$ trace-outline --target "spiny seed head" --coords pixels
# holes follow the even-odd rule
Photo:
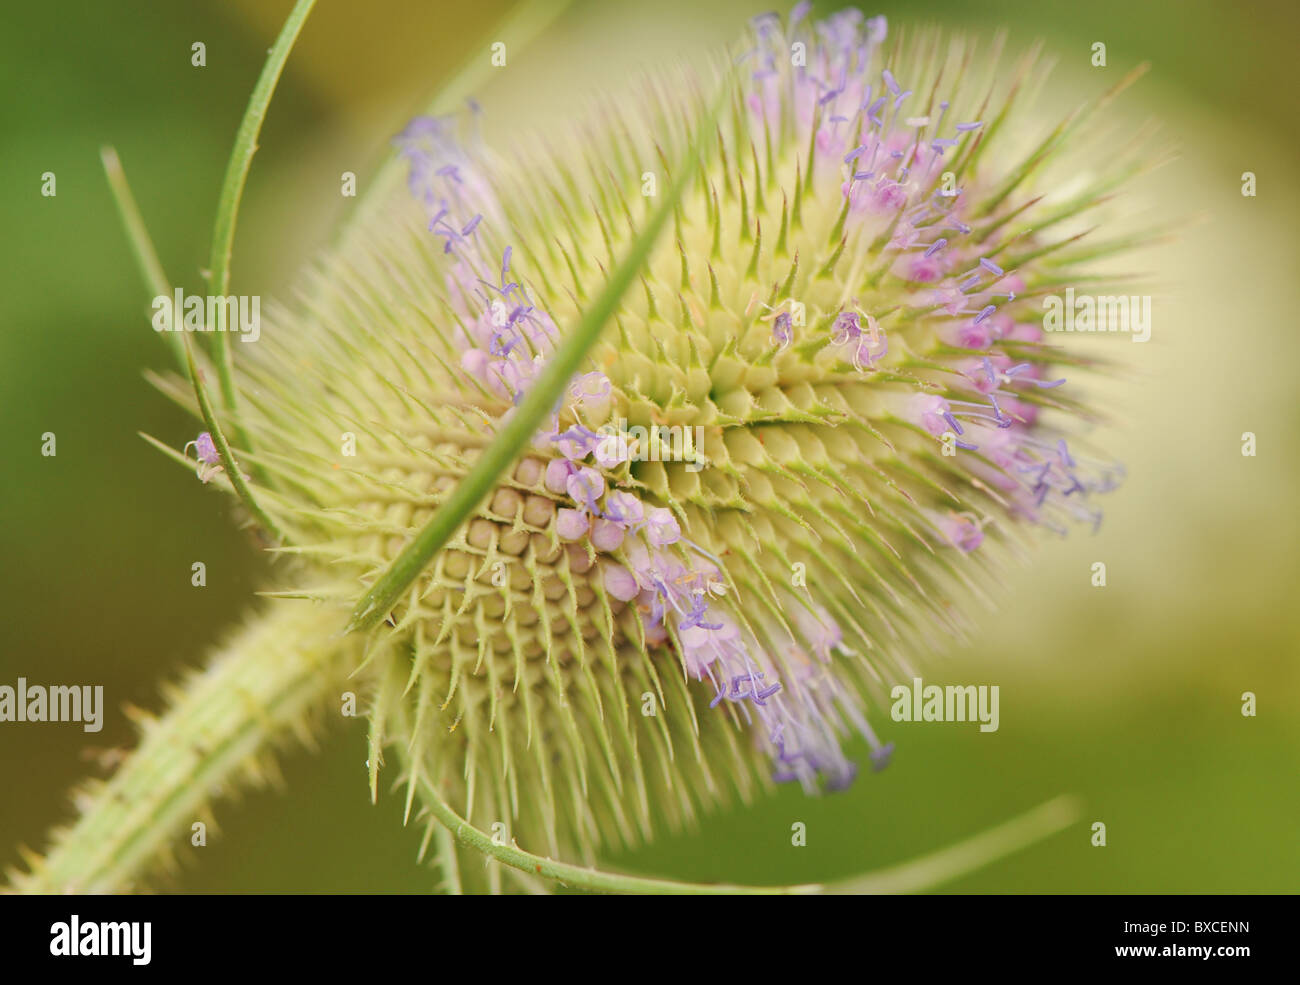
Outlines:
[[[520,842],[556,854],[649,835],[656,818],[678,825],[709,805],[786,780],[813,790],[847,786],[857,769],[840,747],[853,733],[865,737],[877,768],[889,758],[867,719],[873,691],[913,672],[913,658],[962,628],[953,600],[989,586],[997,550],[1018,525],[1095,521],[1094,495],[1113,486],[1117,472],[1085,456],[1061,430],[1086,419],[1059,369],[1079,362],[1043,341],[1031,297],[1070,276],[1027,180],[1039,159],[1001,152],[1005,110],[968,72],[975,50],[927,35],[903,45],[853,10],[810,24],[803,4],[783,24],[774,14],[755,19],[745,51],[723,72],[724,108],[699,175],[670,174],[713,90],[681,76],[648,83],[636,107],[607,108],[559,152],[523,136],[492,154],[447,119],[417,118],[395,141],[409,171],[408,190],[318,266],[293,309],[278,309],[239,366],[251,460],[268,478],[258,495],[288,534],[312,593],[349,606],[430,519],[516,407],[561,336],[601,288],[667,186],[689,181],[672,222],[567,392],[520,459],[367,641],[364,667],[373,683],[376,725],[407,746],[421,774],[476,824],[503,823]]]

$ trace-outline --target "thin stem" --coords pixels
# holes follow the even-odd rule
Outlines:
[[[223,184],[215,221],[209,261],[209,293],[215,296],[225,296],[229,287],[230,267],[237,214],[261,128],[271,99],[289,54],[316,0],[298,0],[269,54],[240,124]],[[214,361],[226,410],[235,412],[236,402],[232,359],[225,326],[226,306],[219,305],[218,325],[209,327],[213,332]],[[236,423],[236,434],[241,432]]]
[[[520,871],[573,887],[592,891],[642,894],[725,895],[893,894],[925,891],[971,872],[1064,829],[1078,819],[1080,809],[1074,799],[1063,795],[989,830],[958,843],[885,870],[829,884],[803,884],[779,886],[692,883],[634,876],[581,867],[538,856],[511,845],[500,844],[457,814],[441,796],[416,763],[404,763],[414,773],[421,800],[436,819],[461,844]]]
[[[191,824],[205,817],[210,800],[228,788],[264,774],[266,751],[292,733],[305,734],[309,716],[345,688],[352,661],[334,632],[336,622],[324,620],[319,608],[301,603],[277,603],[214,655],[206,669],[169,693],[170,707],[159,719],[141,714],[141,742],[108,782],[94,781],[72,796],[81,814],[72,825],[55,834],[48,856],[28,858],[30,873],[11,876],[11,888],[27,893],[106,893],[132,888],[148,868],[190,846]]]
[[[512,845],[498,844],[487,834],[460,817],[440,796],[424,775],[420,774],[417,781],[422,801],[436,819],[459,843],[520,871],[569,886],[600,892],[657,894],[718,895],[804,895],[825,892],[825,887],[816,884],[766,887],[719,884],[696,884],[605,872],[564,863],[532,854]]]
[[[926,891],[965,875],[1051,836],[1076,823],[1081,815],[1081,804],[1074,796],[1061,795],[995,827],[952,845],[899,865],[834,884],[828,889],[839,894],[891,895]]]
[[[139,270],[147,288],[156,296],[172,297],[173,290],[159,259],[127,180],[118,155],[113,147],[106,145],[101,148],[101,158],[109,185]],[[188,363],[184,344],[179,332],[168,331],[169,342],[182,372],[188,372]]]
[[[201,376],[195,364],[193,350],[188,336],[184,336],[183,341],[188,368],[201,415],[213,440],[227,478],[237,496],[254,517],[276,542],[283,542],[284,537],[278,526],[258,503],[233,457],[228,441],[217,420]]]
[[[490,445],[476,459],[472,467],[431,519],[357,603],[347,631],[367,630],[385,617],[397,600],[494,487],[500,474],[515,461],[551,410],[561,400],[565,388],[644,265],[660,233],[702,163],[702,148],[712,145],[708,138],[728,90],[724,83],[719,96],[696,131],[667,194],[633,242],[621,263],[610,275],[602,291],[586,309],[532,383],[524,399],[505,422]]]

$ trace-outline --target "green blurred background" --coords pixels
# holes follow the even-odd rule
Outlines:
[[[926,657],[929,681],[1000,683],[1001,730],[985,735],[966,725],[887,725],[899,748],[892,768],[843,794],[810,801],[794,789],[607,863],[626,869],[698,879],[767,882],[830,878],[898,862],[978,831],[1064,791],[1084,799],[1084,823],[944,889],[963,892],[1294,892],[1300,889],[1300,618],[1297,537],[1297,153],[1292,47],[1300,17],[1292,3],[988,0],[889,0],[866,12],[987,33],[1005,25],[1016,49],[1040,37],[1059,62],[1042,104],[1066,106],[1143,60],[1154,69],[1115,111],[1122,128],[1157,120],[1160,142],[1182,155],[1135,185],[1119,202],[1142,220],[1200,216],[1178,242],[1142,259],[1157,284],[1152,342],[1104,338],[1090,344],[1128,364],[1124,377],[1096,386],[1115,424],[1099,437],[1130,469],[1099,533],[1043,542],[1032,567],[1010,574],[1000,612],[980,614],[974,642]],[[173,4],[5,1],[0,20],[0,316],[0,613],[0,679],[106,684],[106,727],[95,737],[67,725],[0,725],[0,868],[16,861],[18,843],[41,847],[47,825],[68,818],[67,788],[94,769],[84,750],[130,744],[122,703],[158,708],[157,682],[194,663],[248,605],[266,565],[218,495],[181,474],[135,435],[142,429],[178,446],[197,428],[142,380],[142,367],[167,367],[99,165],[99,145],[116,145],[169,275],[197,292],[221,177],[240,114],[289,2],[261,0]],[[309,20],[264,128],[239,227],[233,272],[236,294],[279,294],[344,213],[338,173],[355,170],[363,188],[386,153],[386,141],[468,53],[485,48],[504,3],[322,2]],[[402,828],[398,797],[368,803],[361,721],[329,733],[318,756],[296,753],[282,761],[288,792],[260,791],[217,807],[222,834],[203,849],[180,849],[189,862],[169,887],[187,890],[427,891],[434,877],[415,863],[419,831]],[[560,122],[586,94],[623,83],[630,68],[698,54],[737,35],[753,3],[577,2],[534,47],[515,53],[481,93],[489,139],[508,139],[518,125]],[[1107,823],[1108,847],[1090,847],[1088,822]],[[1108,44],[1108,69],[1088,65],[1093,41]],[[1258,174],[1258,198],[1240,196],[1240,172]],[[207,562],[208,588],[190,587],[192,561]],[[1107,563],[1108,587],[1091,588],[1089,565]],[[57,198],[38,194],[43,171],[57,173]],[[808,847],[789,845],[794,820],[808,824]],[[1257,433],[1258,457],[1240,455],[1241,432]],[[207,68],[190,67],[192,42],[207,44]],[[44,431],[57,433],[58,457],[39,455]],[[1245,690],[1258,695],[1258,718],[1239,713]]]

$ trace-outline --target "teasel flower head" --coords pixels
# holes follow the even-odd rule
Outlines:
[[[786,18],[758,16],[729,76],[713,152],[604,333],[523,456],[377,630],[367,655],[378,725],[471,820],[504,823],[514,837],[558,855],[650,836],[657,818],[678,825],[716,803],[791,781],[810,793],[847,787],[858,770],[847,749],[861,736],[876,769],[890,757],[871,720],[879,682],[911,674],[916,656],[961,627],[952,599],[994,590],[998,549],[1018,528],[1098,522],[1097,495],[1114,486],[1119,472],[1074,446],[1086,413],[1068,386],[1070,357],[1044,342],[1029,295],[1061,270],[1041,262],[1053,242],[1034,229],[1034,193],[999,148],[1005,107],[929,40],[891,44],[886,22],[850,11],[810,23],[802,6]],[[241,366],[243,388],[258,395],[249,438],[282,484],[284,523],[329,573],[327,594],[351,601],[427,521],[521,401],[562,335],[607,277],[654,201],[646,181],[672,182],[669,166],[703,109],[699,83],[664,77],[649,83],[639,105],[607,106],[563,153],[522,134],[504,146],[485,148],[456,117],[416,118],[395,141],[408,170],[407,193],[308,280],[306,302],[280,312]],[[339,431],[357,434],[355,458],[337,458]],[[647,432],[662,438],[650,461]]]
[[[295,559],[293,592],[347,610],[431,519],[523,402],[565,334],[602,290],[665,190],[681,180],[681,199],[603,332],[520,456],[357,649],[354,671],[370,687],[374,770],[385,742],[400,752],[409,805],[431,789],[480,829],[502,824],[513,840],[541,854],[590,859],[600,845],[633,843],[715,807],[790,782],[812,795],[853,784],[861,758],[878,771],[891,760],[880,696],[965,625],[960,614],[968,599],[995,596],[1006,549],[1035,527],[1057,532],[1099,522],[1098,499],[1121,474],[1082,442],[1092,417],[1075,378],[1086,362],[1041,333],[1035,297],[1076,273],[1062,226],[1100,193],[1049,206],[1033,181],[1040,163],[1079,137],[1074,116],[1038,147],[1026,146],[1011,105],[1029,76],[981,47],[924,33],[903,41],[853,9],[813,22],[802,3],[787,17],[760,15],[710,83],[680,72],[654,76],[637,98],[603,105],[574,136],[516,135],[487,147],[459,117],[417,117],[395,140],[408,182],[304,279],[298,301],[269,311],[259,344],[239,348],[236,372],[253,485]],[[712,99],[719,108],[698,169],[672,174]]]

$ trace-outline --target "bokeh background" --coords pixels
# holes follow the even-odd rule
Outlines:
[[[1041,38],[1059,64],[1039,106],[1066,108],[1145,60],[1153,70],[1114,110],[1122,130],[1153,120],[1178,159],[1129,188],[1117,205],[1144,220],[1197,219],[1177,241],[1141,258],[1155,285],[1153,341],[1088,340],[1098,353],[1124,361],[1126,372],[1095,387],[1113,422],[1100,438],[1130,469],[1099,534],[1043,541],[1032,567],[1009,574],[1000,610],[979,615],[973,641],[927,657],[929,681],[999,683],[1002,729],[985,735],[966,725],[886,725],[899,750],[892,767],[843,794],[809,801],[794,789],[638,851],[609,856],[609,866],[694,879],[769,882],[831,878],[899,862],[990,826],[1064,791],[1083,799],[1084,821],[1050,840],[944,887],[951,892],[1295,892],[1300,889],[1300,642],[1296,365],[1298,134],[1292,45],[1300,20],[1292,2],[984,0],[882,0],[865,12],[988,34],[1005,26],[1016,49]],[[143,430],[180,445],[196,427],[141,379],[142,367],[167,367],[98,162],[101,143],[116,145],[169,275],[198,292],[221,175],[241,112],[289,1],[2,3],[0,17],[0,567],[0,681],[103,682],[109,707],[104,731],[92,737],[69,725],[0,725],[0,868],[17,861],[17,844],[42,845],[46,827],[69,816],[68,787],[93,770],[85,749],[130,744],[122,703],[158,708],[157,682],[192,664],[249,603],[266,565],[218,495],[181,474],[136,436]],[[387,140],[461,61],[486,47],[506,3],[324,2],[310,18],[267,119],[241,216],[232,277],[236,294],[281,294],[350,207],[338,194],[339,172],[353,169],[364,187],[386,155]],[[282,760],[286,786],[218,805],[222,836],[193,851],[170,889],[425,892],[435,879],[415,862],[420,832],[402,827],[399,797],[368,801],[362,721],[329,732],[318,755],[295,753]],[[479,92],[489,140],[515,140],[522,127],[559,125],[586,94],[623,85],[631,68],[697,56],[737,35],[754,4],[580,0]],[[1090,847],[1088,823],[1106,822],[1108,847]],[[208,563],[208,587],[190,587],[192,560]],[[1092,42],[1108,44],[1108,68],[1089,66]],[[790,824],[807,823],[808,847],[790,847]],[[43,171],[57,172],[57,198],[39,196]],[[1091,587],[1090,564],[1107,563],[1108,587]],[[57,458],[39,455],[42,432],[57,433]],[[207,44],[207,68],[190,67],[192,42]],[[1258,197],[1240,195],[1240,174],[1257,173]],[[1258,717],[1241,716],[1242,691],[1258,695]],[[1241,456],[1242,432],[1257,434],[1258,456]]]

